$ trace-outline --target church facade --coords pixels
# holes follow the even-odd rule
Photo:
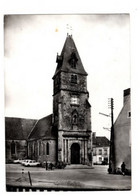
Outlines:
[[[91,106],[88,100],[89,94],[87,88],[87,74],[84,68],[77,49],[72,36],[71,35],[67,35],[61,54],[57,56],[56,61],[57,65],[55,73],[53,77],[53,113],[50,115],[41,119],[36,123],[28,137],[28,157],[36,160],[41,162],[48,161],[54,163],[63,161],[67,164],[91,164],[91,151],[92,147],[91,136]]]

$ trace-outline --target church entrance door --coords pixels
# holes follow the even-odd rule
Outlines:
[[[73,143],[71,147],[71,164],[80,164],[80,147],[78,143]]]

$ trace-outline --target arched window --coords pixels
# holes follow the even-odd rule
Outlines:
[[[35,156],[39,155],[38,154],[38,144],[36,140],[34,144]]]
[[[11,154],[15,154],[15,143],[16,142],[12,141],[11,146]]]
[[[47,141],[46,148],[46,155],[49,155],[49,143]]]
[[[40,152],[42,152],[42,148],[41,141],[39,141],[39,155],[43,154]]]
[[[43,142],[43,155],[45,155],[45,144]]]

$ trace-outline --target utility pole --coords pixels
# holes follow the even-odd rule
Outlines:
[[[114,106],[114,102],[113,98],[110,98],[108,101],[108,106],[110,110],[111,108],[111,129],[110,144],[110,148],[109,163],[109,173],[115,173],[115,153],[114,138],[114,116],[113,112]]]

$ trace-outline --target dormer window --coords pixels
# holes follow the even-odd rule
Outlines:
[[[72,68],[76,69],[76,63],[75,59],[71,59],[70,63]]]
[[[78,60],[76,56],[75,52],[72,52],[71,56],[69,60],[70,61],[68,61],[71,66],[71,68],[72,68],[76,69],[77,62]]]
[[[63,56],[57,54],[56,63],[58,63],[58,68],[60,68],[62,64],[63,58]]]
[[[77,75],[72,74],[71,77],[71,83],[77,84]]]

